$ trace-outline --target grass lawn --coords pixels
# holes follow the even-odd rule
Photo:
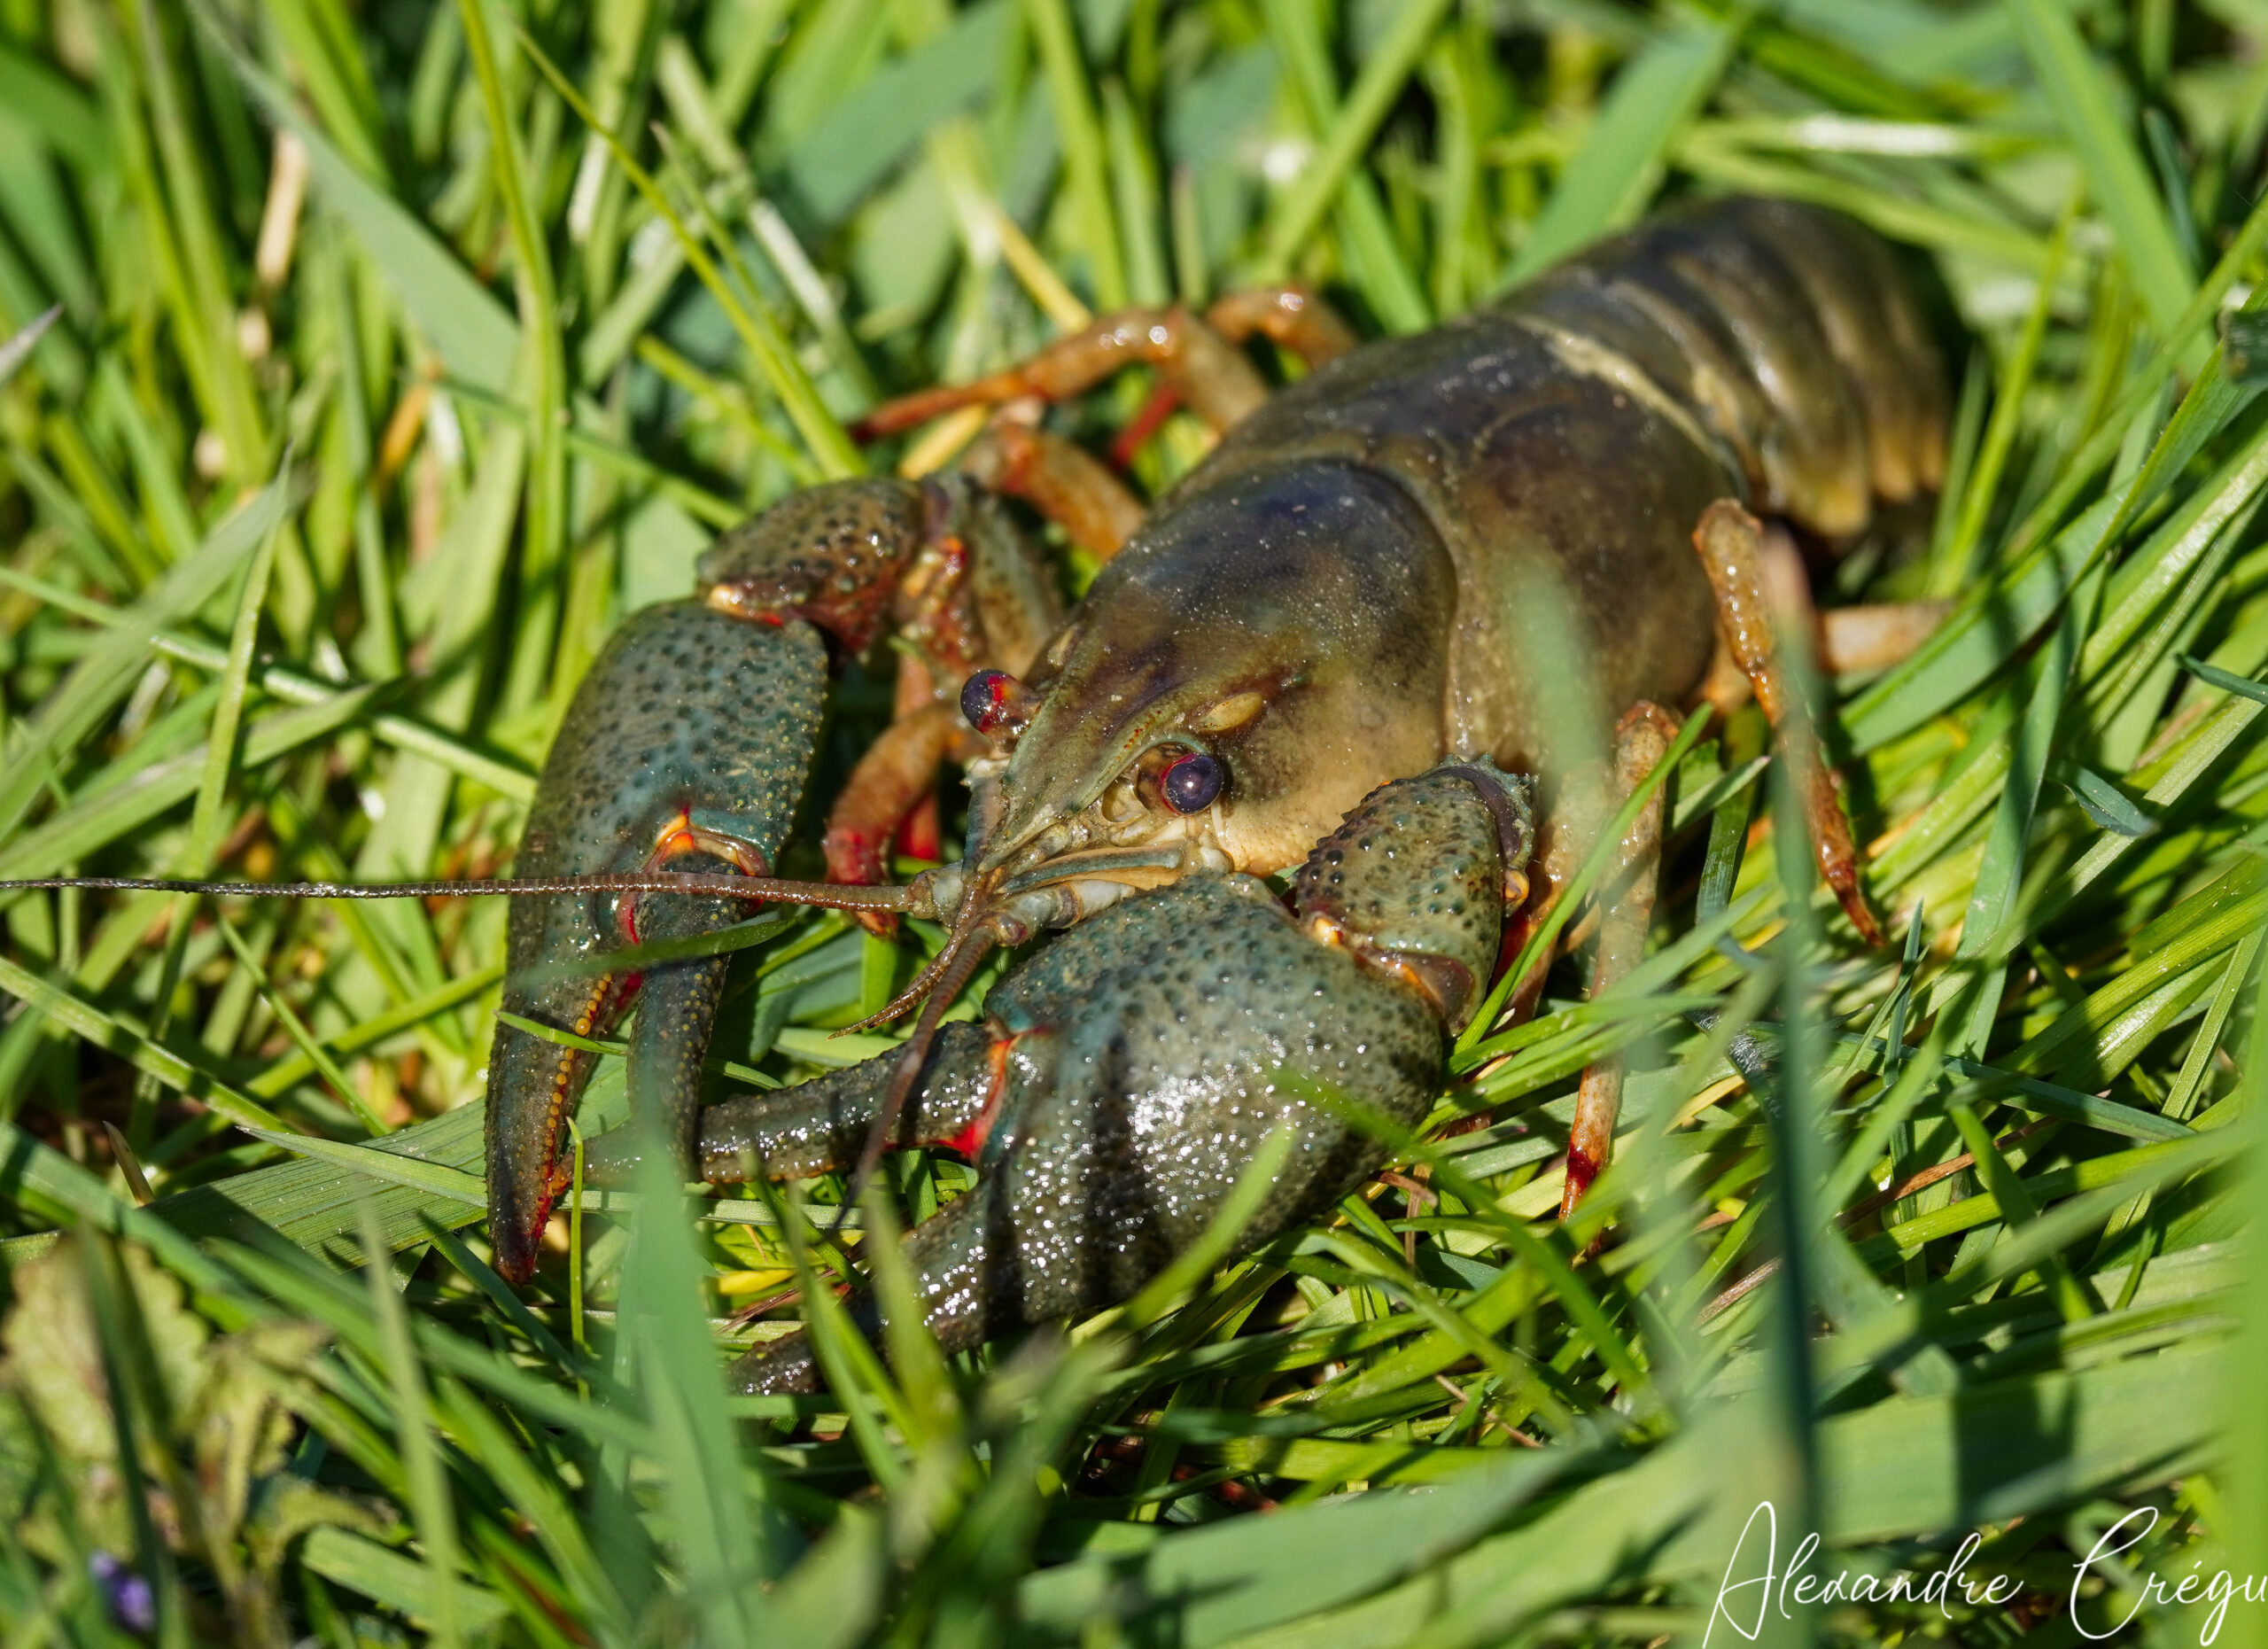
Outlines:
[[[1738,190],[1837,206],[1891,239],[1931,293],[1957,408],[1946,491],[1821,574],[1825,602],[1946,597],[1952,615],[1907,663],[1822,685],[1822,717],[1892,943],[1864,947],[1814,880],[1755,711],[1702,736],[1666,779],[1672,843],[1647,963],[1596,1005],[1565,961],[1533,1021],[1472,1034],[1400,1175],[1298,1235],[1090,1323],[951,1358],[907,1333],[885,1364],[842,1327],[838,1253],[804,1225],[840,1179],[691,1202],[592,1195],[517,1292],[486,1264],[479,1109],[504,965],[501,899],[326,903],[63,891],[0,903],[0,1641],[74,1645],[1303,1645],[1735,1642],[2010,1643],[2268,1641],[2268,1602],[2195,1600],[2216,1572],[2268,1574],[2268,1274],[2241,1264],[2264,1186],[2244,1148],[2267,1093],[2268,534],[2253,526],[2268,477],[2268,8],[2256,0],[0,0],[0,875],[383,880],[508,870],[551,733],[606,635],[633,610],[684,595],[715,532],[815,479],[948,461],[969,419],[862,447],[845,430],[883,396],[998,369],[1096,314],[1297,277],[1376,336],[1424,330],[1666,202]],[[720,1095],[888,1050],[897,1030],[832,1038],[905,983],[937,930],[877,941],[838,914],[807,913],[737,955],[712,1063]],[[1631,1067],[1618,1159],[1567,1227],[1554,1217],[1576,1074],[1616,1049]],[[725,1356],[796,1322],[809,1298],[833,1396],[728,1398]],[[823,805],[889,712],[886,649],[840,681],[808,805]],[[917,1151],[890,1162],[897,1219],[921,1218],[971,1183],[958,1160]],[[1204,431],[1177,412],[1131,466],[1153,494],[1203,455]],[[1094,447],[1148,399],[1138,373],[1056,416]],[[605,1057],[580,1113],[586,1136],[624,1113],[622,1061]],[[889,1294],[894,1220],[849,1221]],[[1814,1533],[1806,1587],[1746,1589]],[[815,829],[781,869],[816,875]]]

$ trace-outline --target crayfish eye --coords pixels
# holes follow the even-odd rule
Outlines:
[[[1178,757],[1164,769],[1158,779],[1160,793],[1172,811],[1184,815],[1195,814],[1211,805],[1220,794],[1224,776],[1218,762],[1211,756],[1199,751]]]
[[[963,716],[972,727],[983,732],[998,715],[1004,672],[987,670],[974,673],[966,681],[960,695],[960,706]]]

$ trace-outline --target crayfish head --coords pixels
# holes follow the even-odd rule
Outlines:
[[[1427,766],[1441,753],[1447,628],[1454,597],[1454,572],[1430,527],[1397,488],[1364,472],[1324,464],[1291,467],[1187,497],[1103,568],[1076,620],[1055,636],[1021,681],[977,677],[964,702],[1000,753],[998,772],[972,780],[994,797],[971,861],[1014,883],[1046,862],[1063,871],[1097,851],[1152,853],[1153,883],[1216,861],[1262,875],[1291,867],[1378,783]]]
[[[1504,918],[1527,897],[1526,869],[1534,837],[1533,782],[1499,771],[1483,757],[1444,762],[1418,777],[1385,785],[1367,797],[1311,852],[1293,880],[1293,906],[1302,927],[1317,941],[1345,946],[1365,966],[1402,979],[1432,1002],[1451,1031],[1462,1029],[1498,960]]]

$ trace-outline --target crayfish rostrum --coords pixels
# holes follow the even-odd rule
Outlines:
[[[949,1348],[1126,1298],[1202,1229],[1272,1129],[1289,1124],[1296,1143],[1245,1247],[1313,1216],[1377,1170],[1384,1147],[1299,1096],[1306,1076],[1410,1125],[1441,1087],[1449,1039],[1563,888],[1599,819],[1662,758],[1672,709],[1755,696],[1777,723],[1790,691],[1774,638],[1803,587],[1790,527],[1826,549],[1939,481],[1946,428],[1942,370],[1887,246],[1845,218],[1785,202],[1735,198],[1668,214],[1588,251],[1504,299],[1424,334],[1359,346],[1313,297],[1292,288],[1104,319],[1008,372],[885,405],[866,422],[879,435],[978,403],[998,410],[952,474],[843,481],[800,493],[722,538],[702,561],[696,596],[633,615],[583,682],[543,772],[517,872],[509,939],[509,1010],[588,1038],[639,996],[628,1057],[632,1103],[698,1176],[728,1181],[867,1166],[885,1146],[951,1144],[975,1156],[980,1182],[908,1239],[931,1324]],[[781,1092],[700,1108],[699,1077],[726,963],[716,957],[648,967],[641,980],[546,966],[743,921],[753,898],[852,907],[877,927],[906,912],[945,924],[945,945],[891,1009],[927,1004],[902,1050]],[[490,1227],[499,1271],[524,1279],[566,1173],[560,1141],[592,1055],[502,1026],[489,1068]],[[1211,455],[1146,511],[1109,468],[1043,425],[1041,411],[1136,363],[1155,374],[1151,412],[1181,405],[1220,432]],[[888,631],[902,653],[896,717],[835,801],[825,839],[829,885],[773,879],[819,732],[832,659],[864,654]],[[1785,727],[1821,868],[1860,938],[1879,937],[1831,775],[1792,716]],[[889,841],[953,758],[970,788],[965,856],[898,888],[882,886]],[[1594,988],[1634,965],[1651,907],[1659,805],[1626,838],[1622,891],[1599,923]],[[1814,642],[1845,668],[1917,641],[1931,614],[1870,608],[1823,615]],[[1620,1088],[1611,1062],[1585,1074],[1566,1169],[1569,1207],[1605,1160]],[[1034,507],[1106,564],[1075,610],[1001,496]],[[993,986],[977,1023],[940,1022],[988,952],[1061,930]],[[798,1335],[743,1364],[748,1386],[788,1389],[816,1377]],[[1311,369],[1272,396],[1239,345],[1258,333]],[[1288,903],[1261,879],[1293,870]]]

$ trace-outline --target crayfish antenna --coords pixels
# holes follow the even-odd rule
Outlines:
[[[934,977],[924,1010],[899,1055],[880,1108],[869,1130],[852,1175],[846,1186],[835,1225],[839,1228],[843,1214],[857,1205],[889,1140],[896,1136],[898,1120],[919,1080],[944,1015],[998,941],[989,924],[953,939],[920,976]]]
[[[897,1020],[928,998],[948,967],[957,960],[959,948],[949,942],[889,1002],[877,1011],[832,1033],[836,1038],[872,1031]]]
[[[150,892],[219,897],[360,899],[502,896],[580,895],[594,892],[655,893],[728,898],[758,903],[783,903],[844,910],[926,913],[911,886],[857,886],[718,874],[654,872],[356,883],[317,882],[271,883],[113,877],[57,877],[0,880],[0,894],[46,890]]]

